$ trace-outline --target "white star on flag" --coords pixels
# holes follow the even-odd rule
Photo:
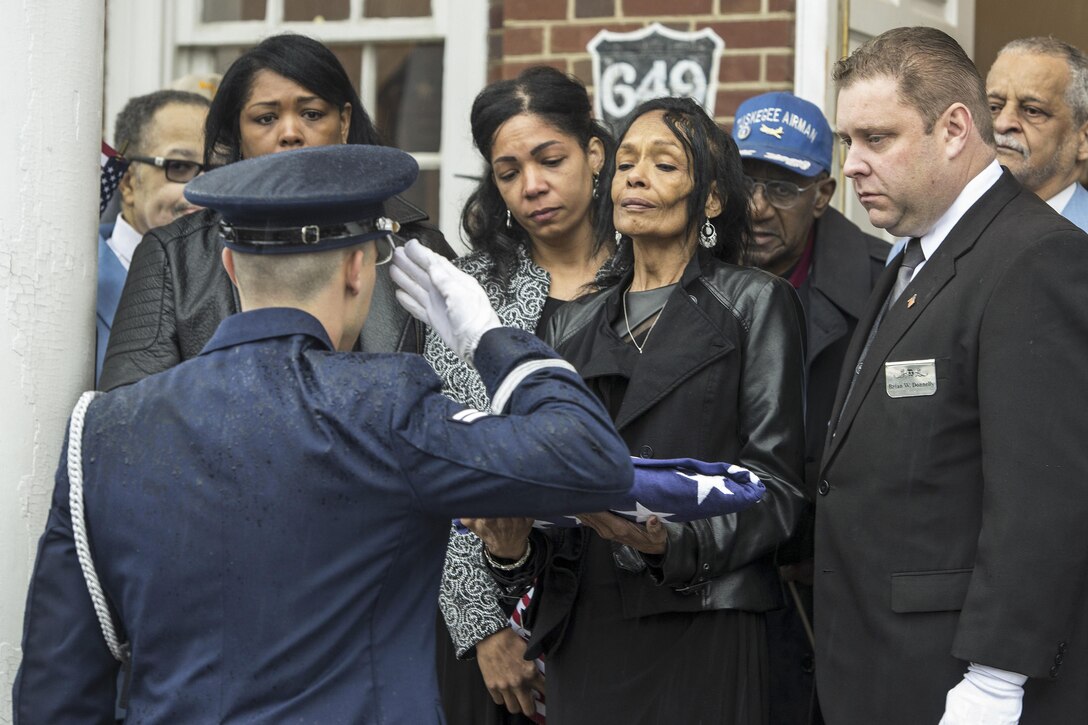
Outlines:
[[[539,529],[550,528],[557,526],[561,520],[565,519],[574,521],[573,526],[579,526],[583,524],[577,516],[558,516],[553,520],[542,520],[538,519],[534,521],[534,527]]]
[[[674,513],[655,512],[647,508],[637,501],[635,501],[636,509],[632,511],[616,511],[616,513],[623,514],[633,518],[639,523],[644,523],[652,516],[657,516],[659,520],[664,520],[668,517],[674,516]]]
[[[696,482],[698,486],[697,497],[697,503],[701,505],[710,491],[715,489],[719,491],[724,495],[735,495],[724,485],[724,477],[720,476],[708,476],[701,474],[690,475],[680,472],[678,474]]]

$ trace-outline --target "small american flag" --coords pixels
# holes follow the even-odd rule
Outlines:
[[[121,179],[129,164],[121,155],[104,141],[102,140],[100,162],[100,215],[104,213],[118,186]]]
[[[530,605],[536,588],[531,586],[518,602],[509,619],[511,628],[527,643],[531,636],[531,632],[525,627],[524,622],[527,610]],[[532,693],[535,709],[535,713],[525,716],[538,725],[546,725],[546,705],[545,694],[534,689]],[[543,654],[533,661],[541,676],[546,676],[546,668]]]

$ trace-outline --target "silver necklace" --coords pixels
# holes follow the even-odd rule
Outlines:
[[[659,320],[664,310],[667,305],[668,299],[658,312],[646,333],[642,345],[638,344],[629,322],[627,304],[627,294],[630,290],[629,286],[623,293],[622,298],[624,317],[628,335],[632,343],[641,356],[648,341],[649,336]]]

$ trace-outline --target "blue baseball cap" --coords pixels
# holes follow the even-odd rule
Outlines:
[[[400,228],[386,213],[383,203],[411,186],[418,174],[418,164],[408,153],[389,147],[349,144],[302,148],[235,162],[192,179],[183,191],[189,202],[218,211],[221,216],[220,229],[224,245],[238,252],[272,254],[315,252],[341,248],[390,235]]]
[[[770,162],[803,176],[812,177],[831,168],[833,137],[828,123],[817,106],[788,92],[772,92],[753,97],[743,102],[736,111],[732,135],[738,146],[742,159],[752,158]]]

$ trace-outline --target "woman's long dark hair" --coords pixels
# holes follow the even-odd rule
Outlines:
[[[280,34],[266,39],[240,56],[227,70],[212,101],[205,125],[204,164],[210,166],[217,166],[241,160],[240,114],[251,93],[253,80],[258,71],[268,70],[293,81],[339,109],[350,103],[352,108],[347,144],[380,144],[380,138],[345,70],[334,54],[323,44],[306,36],[295,34]]]
[[[717,243],[710,250],[715,257],[726,262],[737,264],[746,250],[752,234],[749,211],[750,195],[745,185],[739,151],[732,137],[718,126],[696,102],[687,98],[663,97],[647,101],[638,106],[618,137],[620,144],[634,122],[643,115],[656,111],[664,111],[663,121],[685,149],[693,185],[686,203],[688,239],[697,234],[705,220],[705,203],[712,189],[716,189],[723,209],[718,216],[708,219],[717,232]],[[603,280],[601,284],[615,282],[630,268],[632,260],[631,244],[623,244],[613,265],[614,279]],[[604,198],[598,225],[602,230],[611,227],[613,207],[609,192]],[[613,163],[602,171],[600,183],[604,189],[610,189],[615,170]]]
[[[518,247],[528,247],[531,242],[525,230],[512,218],[510,228],[506,227],[507,208],[495,183],[490,166],[493,145],[498,129],[512,117],[522,114],[536,115],[561,132],[576,139],[583,151],[587,151],[591,140],[598,137],[604,146],[606,167],[610,163],[613,144],[609,132],[593,118],[589,97],[583,83],[551,67],[535,66],[525,70],[515,78],[493,83],[480,92],[472,105],[471,126],[474,143],[485,161],[485,169],[480,182],[467,201],[460,219],[470,247],[474,250],[486,252],[492,260],[492,275],[505,286],[509,281],[516,264]],[[589,207],[594,229],[599,215],[598,202]],[[607,186],[599,186],[601,199],[607,197]],[[601,243],[597,238],[595,248]]]

